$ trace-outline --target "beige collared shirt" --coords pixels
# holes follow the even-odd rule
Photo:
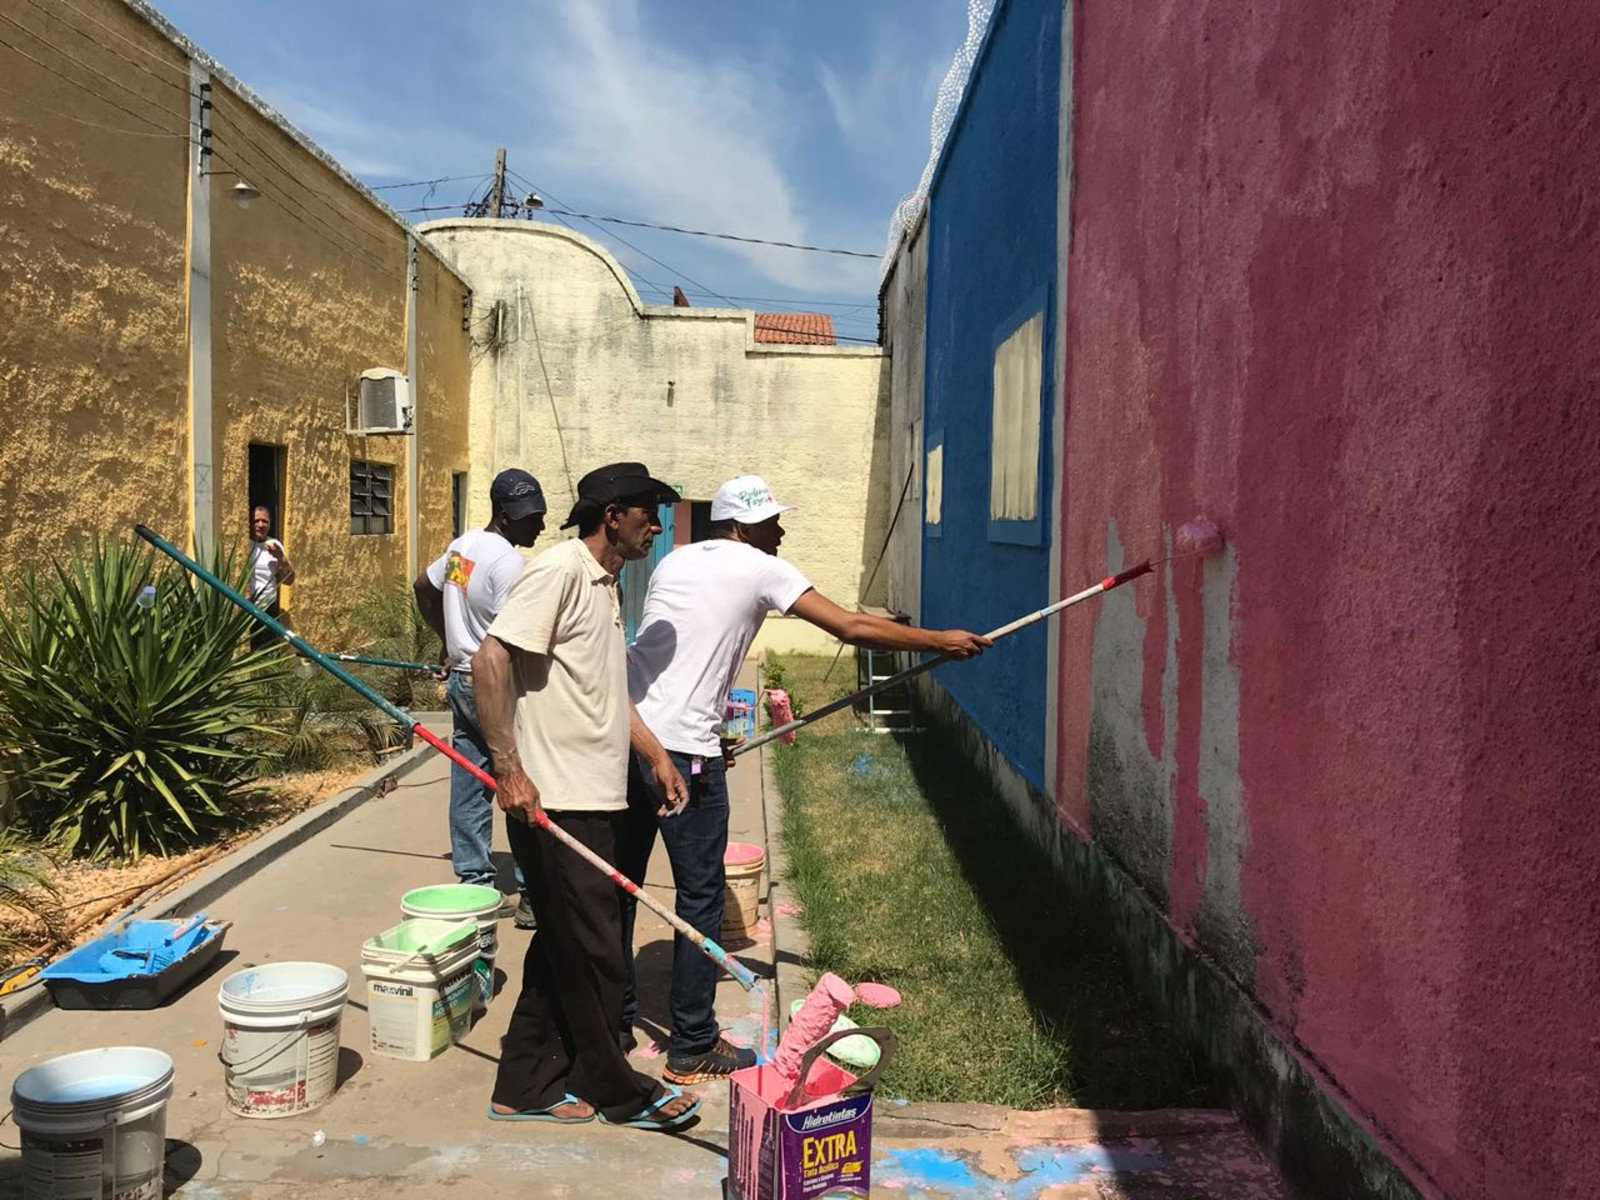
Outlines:
[[[549,810],[610,811],[625,809],[630,720],[625,648],[617,577],[605,571],[580,539],[570,539],[540,554],[519,578],[487,633],[512,649],[515,740],[526,773],[540,791],[541,804]]]

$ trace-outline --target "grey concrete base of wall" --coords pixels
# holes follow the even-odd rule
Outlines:
[[[925,676],[916,681],[926,726],[948,732],[991,781],[1023,830],[1048,852],[1057,870],[1086,909],[1110,924],[1137,981],[1172,1025],[1183,1033],[1211,1065],[1243,1121],[1270,1151],[1291,1186],[1308,1197],[1330,1200],[1370,1197],[1374,1200],[1418,1200],[1425,1195],[1396,1161],[1398,1150],[1382,1148],[1320,1079],[1301,1051],[1289,1047],[1272,1029],[1266,1013],[1206,956],[1180,939],[1133,877],[1099,847],[1081,840],[1061,823],[1051,801],[1023,779],[945,690]]]

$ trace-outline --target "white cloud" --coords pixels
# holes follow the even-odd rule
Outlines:
[[[778,72],[702,49],[695,58],[668,44],[642,18],[637,0],[585,0],[538,9],[541,19],[514,44],[526,48],[526,60],[511,59],[516,93],[530,99],[523,111],[542,164],[563,179],[582,180],[584,190],[636,215],[660,222],[796,242],[825,242],[829,234],[808,224],[782,156],[793,137],[793,96]],[[769,247],[718,243],[776,283],[798,288],[871,287],[878,268],[871,261],[830,258]]]

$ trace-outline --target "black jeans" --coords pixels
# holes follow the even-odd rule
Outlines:
[[[657,1081],[632,1069],[618,1044],[616,1022],[622,1003],[623,980],[617,890],[611,879],[545,832],[514,819],[507,822],[511,849],[528,883],[528,896],[539,925],[526,953],[522,986],[504,1038],[492,1101],[520,1110],[543,1109],[560,1104],[567,1092],[587,1101],[613,1122],[630,1119],[666,1092]],[[609,862],[614,854],[616,829],[626,819],[623,812],[549,812],[552,821]]]
[[[628,818],[618,837],[618,867],[624,875],[642,885],[658,829],[668,852],[674,877],[677,915],[699,932],[719,941],[725,902],[724,856],[728,839],[729,806],[725,764],[720,755],[702,758],[699,773],[694,773],[691,755],[669,752],[689,788],[690,802],[678,816],[657,818],[662,798],[636,754],[630,761]],[[714,1006],[720,969],[680,934],[674,942],[670,1006],[671,1032],[669,1054],[680,1057],[698,1055],[711,1048],[721,1033]],[[622,1029],[631,1029],[638,1015],[633,954],[633,936],[637,901],[623,892],[622,896],[622,944],[625,966]]]

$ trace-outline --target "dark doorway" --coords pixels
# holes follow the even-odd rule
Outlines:
[[[270,535],[284,541],[284,524],[283,501],[286,483],[286,449],[281,446],[251,443],[249,447],[248,474],[248,501],[251,512],[258,507],[267,507],[272,517]],[[239,514],[236,519],[239,524],[244,524],[249,514]]]
[[[452,539],[462,535],[467,517],[467,492],[468,476],[466,472],[454,472],[452,476],[451,498],[452,502]]]

